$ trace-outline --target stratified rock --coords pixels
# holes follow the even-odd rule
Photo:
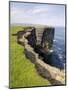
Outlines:
[[[47,55],[49,54],[47,54],[52,48],[53,41],[54,35],[54,28],[47,27],[49,28],[40,29],[40,32],[38,27],[36,30],[36,28],[32,28],[27,30],[24,34],[24,32],[22,32],[19,34],[17,34],[22,36],[18,36],[17,39],[17,40],[19,43],[20,44],[23,46],[24,46],[24,51],[26,56],[31,62],[35,64],[36,69],[39,74],[40,75],[45,78],[49,80],[52,84],[53,85],[59,85],[63,84],[64,86],[65,82],[65,75],[64,68],[62,71],[61,69],[56,67],[53,65],[55,63],[52,63],[52,65],[47,63],[46,60],[47,60],[46,57],[45,58],[45,62],[41,59],[39,58],[39,54],[42,52],[43,57]],[[33,50],[35,49],[38,44],[40,48],[41,45],[41,48],[40,49],[36,49],[40,51],[38,53]],[[49,59],[50,61],[50,58]]]

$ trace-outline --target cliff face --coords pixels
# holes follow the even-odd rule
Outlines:
[[[57,54],[53,51],[52,46],[53,45],[54,33],[55,29],[51,27],[41,27],[43,28],[35,27],[31,27],[33,28],[22,31],[20,31],[16,34],[18,34],[17,37],[17,41],[18,43],[23,45],[24,43],[23,44],[23,39],[24,37],[28,40],[28,44],[34,49],[34,52],[38,53],[40,58],[43,59],[41,60],[48,64],[61,69],[64,69],[64,65],[63,64],[60,60],[60,59]],[[26,36],[23,37],[24,34]],[[25,34],[26,33],[28,34]]]
[[[26,32],[22,33],[21,31],[19,35],[17,32],[18,37],[17,40],[19,43],[20,44],[23,46],[24,46],[24,52],[27,58],[29,58],[29,60],[33,63],[34,63],[36,69],[40,76],[41,75],[43,77],[48,79],[52,84],[53,85],[58,85],[65,84],[65,72],[62,70],[58,68],[47,63],[46,62],[48,59],[46,59],[46,55],[45,51],[46,52],[47,52],[51,50],[53,42],[54,34],[54,28],[43,28],[45,29],[41,28],[40,27],[40,31],[39,28],[33,28],[31,29],[29,31],[29,28]],[[46,60],[44,64],[44,61],[40,58],[39,57],[39,53],[43,55],[43,56]],[[33,48],[36,48],[37,52],[33,50],[35,49]],[[49,58],[50,61],[52,59],[50,58]],[[20,34],[21,36],[22,37],[19,36]],[[38,47],[38,48],[35,47],[39,46]],[[48,51],[46,51],[47,48]],[[53,65],[52,61],[51,62]],[[46,44],[47,43],[49,44]],[[54,60],[55,62],[55,59]]]
[[[36,31],[36,45],[40,45],[44,48],[45,52],[48,52],[49,53],[52,48],[54,36],[54,28],[50,27],[52,28],[48,27],[43,27],[45,28],[37,28]]]
[[[32,28],[31,35],[27,37],[27,38],[29,42],[28,42],[33,48],[37,46],[42,46],[40,47],[44,48],[45,52],[49,53],[52,48],[54,36],[54,31],[55,29],[51,27],[42,27],[44,28],[34,27],[36,28]]]

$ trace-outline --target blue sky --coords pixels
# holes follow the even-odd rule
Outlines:
[[[48,25],[55,26],[65,26],[65,6],[63,5],[58,5],[44,4],[30,3],[20,3],[16,2],[18,3],[14,2],[11,2],[10,5],[10,12],[11,10],[10,15],[10,21],[11,25],[13,23],[23,23],[38,24]]]

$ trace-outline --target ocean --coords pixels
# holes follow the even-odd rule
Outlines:
[[[63,27],[55,27],[55,32],[53,45],[53,49],[57,54],[62,62],[65,63],[65,28]]]

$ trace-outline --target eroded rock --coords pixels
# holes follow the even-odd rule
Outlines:
[[[64,70],[61,70],[57,68],[46,63],[45,61],[45,64],[43,60],[42,62],[42,59],[39,58],[39,54],[34,51],[33,45],[35,45],[36,40],[33,39],[37,38],[35,37],[34,36],[31,40],[35,40],[34,41],[35,42],[31,41],[29,43],[29,40],[31,37],[30,37],[32,30],[29,31],[28,29],[27,32],[24,33],[24,31],[21,35],[21,38],[17,38],[17,40],[19,43],[20,44],[23,46],[24,46],[24,51],[27,58],[29,58],[30,61],[35,64],[35,67],[39,75],[41,75],[43,77],[48,79],[52,84],[53,85],[58,85],[65,84],[65,74]],[[27,40],[27,37],[30,38],[28,39]],[[28,44],[31,43],[33,44]],[[51,43],[53,43],[52,41]]]

